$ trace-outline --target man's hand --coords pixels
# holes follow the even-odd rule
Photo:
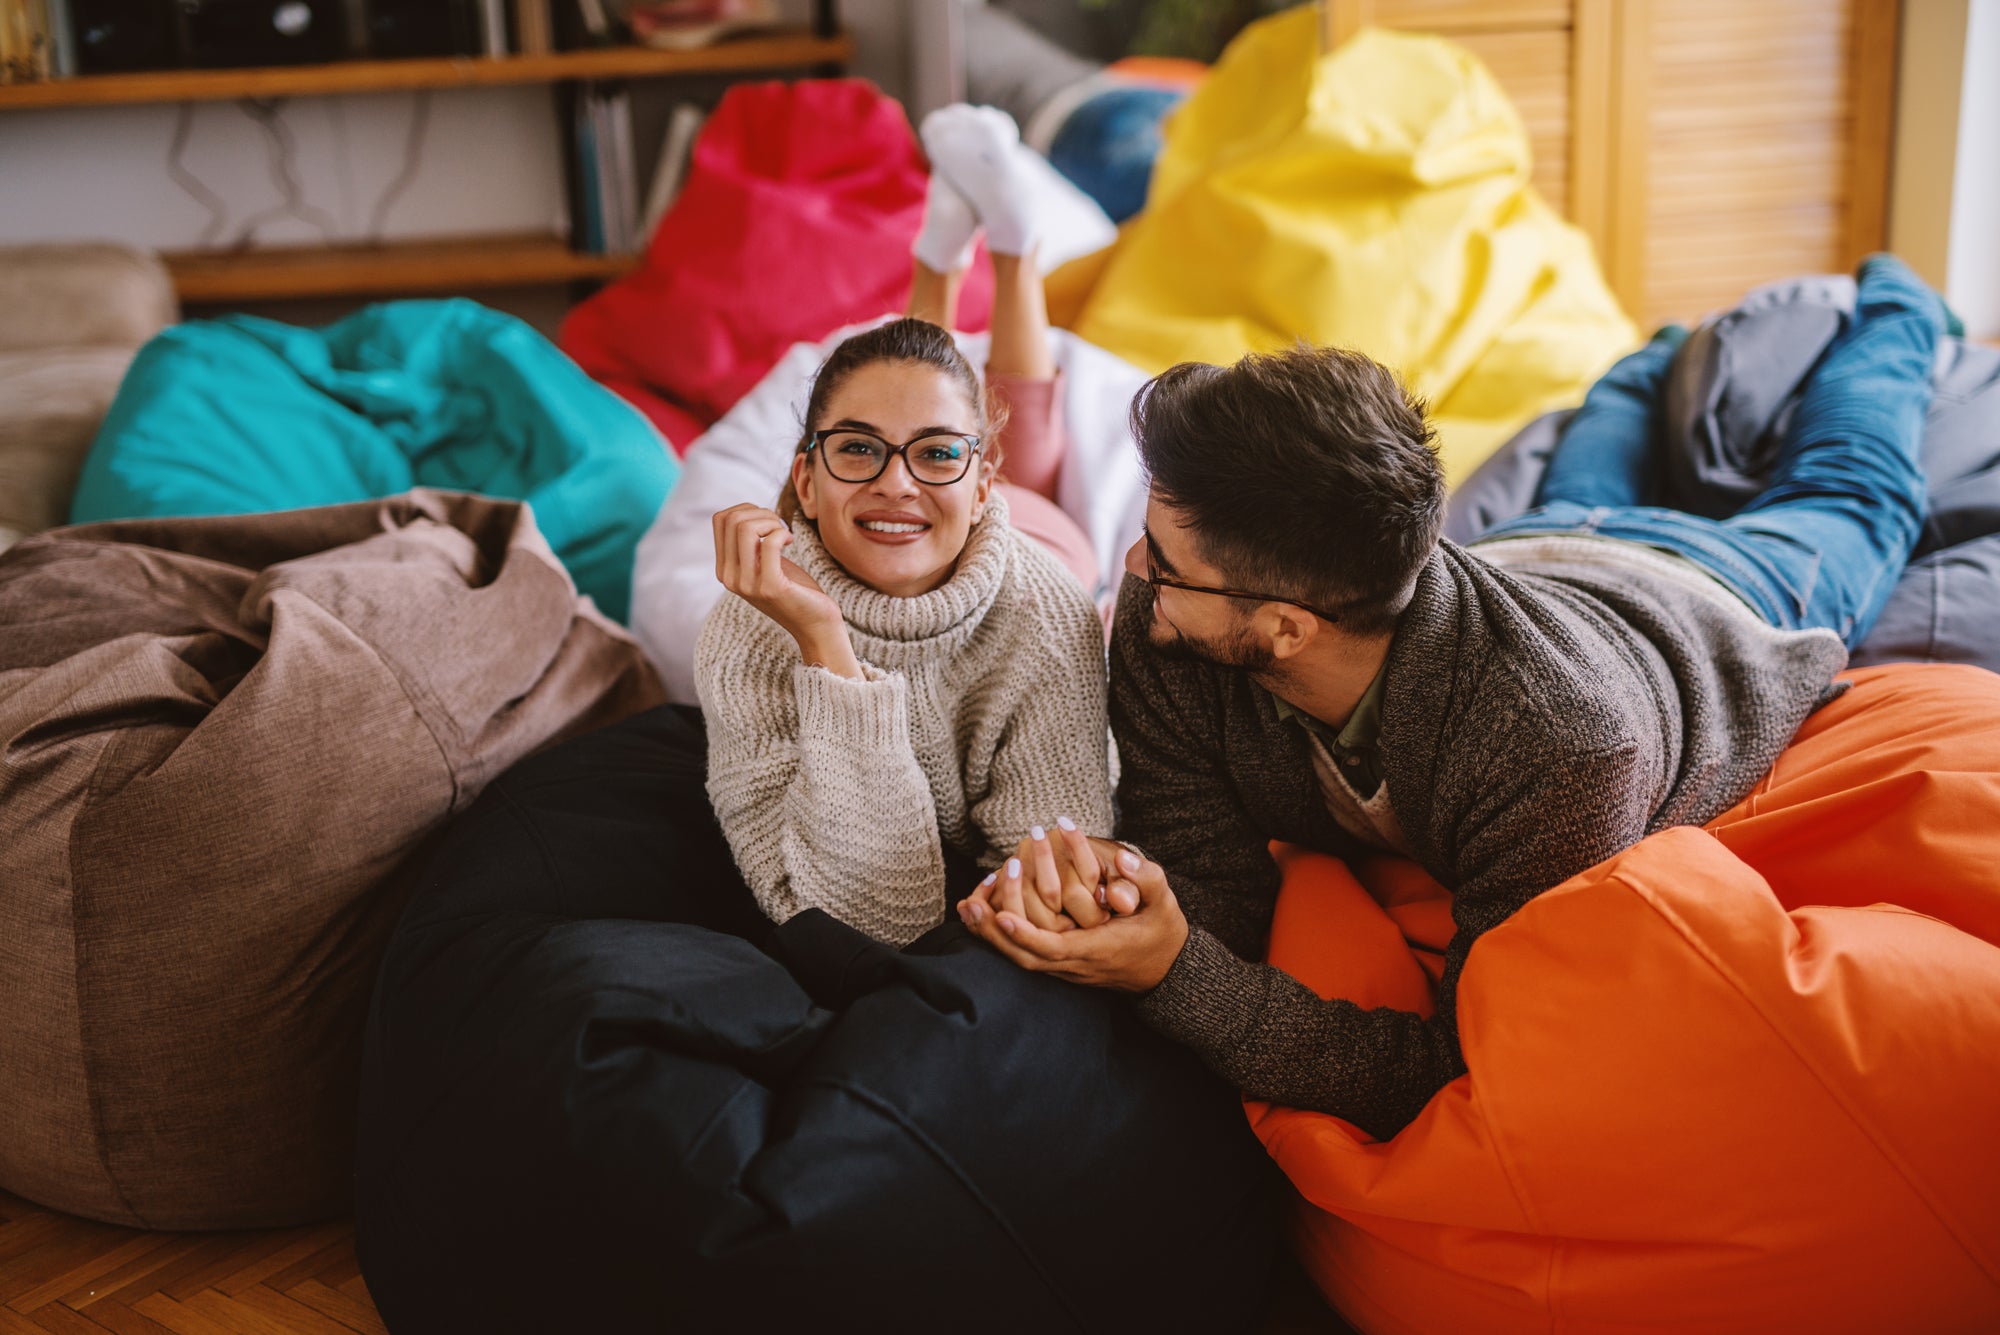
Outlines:
[[[1188,936],[1187,924],[1161,867],[1110,841],[1089,841],[1093,858],[1106,848],[1117,850],[1102,862],[1110,871],[1105,898],[1136,903],[1135,910],[1111,915],[1095,926],[1055,932],[1039,927],[1000,890],[1009,877],[992,878],[959,905],[960,918],[970,930],[1022,967],[1084,984],[1137,993],[1155,988],[1171,968]]]
[[[1109,893],[1104,869],[1122,845],[1085,836],[1067,817],[1061,817],[1053,834],[1036,825],[1019,845],[1014,862],[1021,864],[1021,876],[999,875],[996,886],[981,886],[981,896],[992,905],[1023,913],[1035,925],[1046,930],[1066,930],[1068,924],[1089,928],[1102,922],[1111,912],[1130,912],[1137,908],[1136,892],[1125,886],[1114,899]],[[1055,926],[1049,919],[1059,915],[1068,923]],[[1018,905],[1012,883],[1019,880]]]

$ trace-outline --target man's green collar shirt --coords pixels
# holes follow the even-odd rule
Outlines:
[[[1273,697],[1279,717],[1296,722],[1324,744],[1354,793],[1364,802],[1372,800],[1380,787],[1383,775],[1378,743],[1381,729],[1381,712],[1387,668],[1386,661],[1352,711],[1345,725],[1336,730],[1325,722],[1294,708],[1281,698]]]

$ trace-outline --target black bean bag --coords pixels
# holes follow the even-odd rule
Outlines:
[[[357,1164],[358,1249],[367,1282],[392,1332],[848,1329],[931,1331],[1242,1330],[1259,1320],[1276,1240],[1275,1176],[1234,1095],[1187,1052],[1143,1027],[1122,998],[1022,972],[950,921],[898,953],[813,910],[774,929],[744,887],[704,797],[700,715],[669,706],[562,745],[510,770],[416,863],[414,896],[388,951],[368,1027]],[[970,889],[974,869],[961,865],[952,884]]]

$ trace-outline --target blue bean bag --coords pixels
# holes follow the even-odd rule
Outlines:
[[[774,928],[744,886],[703,792],[706,751],[699,712],[667,706],[543,751],[500,777],[412,870],[417,889],[385,957],[367,1034],[356,1167],[357,1247],[370,1291],[397,1335],[474,1331],[1231,1332],[1258,1328],[1276,1241],[1276,1174],[1246,1124],[1236,1092],[1139,1020],[1125,998],[1024,972],[967,933],[955,917],[898,952],[813,909]],[[978,871],[962,865],[951,883],[970,890]]]
[[[634,549],[678,476],[677,461],[642,415],[593,381],[529,325],[469,300],[380,303],[321,329],[300,328],[245,315],[170,327],[144,347],[131,366],[86,460],[70,515],[71,522],[263,512],[365,501],[422,487],[523,500],[581,591],[620,622],[628,617]]]

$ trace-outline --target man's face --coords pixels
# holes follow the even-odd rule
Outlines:
[[[1148,633],[1149,643],[1165,657],[1203,661],[1256,673],[1268,671],[1275,660],[1269,641],[1257,632],[1248,613],[1256,605],[1253,601],[1156,584]],[[1146,531],[1128,551],[1124,568],[1142,580],[1152,574],[1182,583],[1226,588],[1230,581],[1198,555],[1193,531],[1183,526],[1179,513],[1150,494],[1146,512]]]

